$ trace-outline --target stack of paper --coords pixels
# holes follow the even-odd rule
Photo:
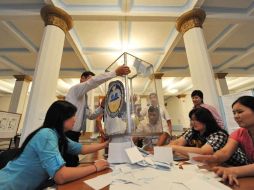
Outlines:
[[[139,190],[153,190],[157,189],[162,190],[204,190],[202,189],[211,190],[229,190],[231,189],[218,181],[215,175],[207,175],[208,171],[204,171],[204,169],[199,170],[197,167],[198,166],[190,167],[194,165],[188,165],[188,167],[184,167],[183,169],[175,168],[171,170],[165,171],[149,167],[139,167],[138,165],[128,164],[123,164],[119,165],[113,165],[113,172],[111,173],[99,176],[93,179],[88,180],[84,181],[90,186],[95,189],[100,189],[110,184],[110,190],[119,190],[117,189],[126,190],[132,189]]]
[[[130,164],[111,165],[113,172],[108,174],[102,175],[92,179],[84,181],[90,186],[95,189],[100,189],[110,184],[110,190],[119,190],[117,189],[126,190],[132,189],[139,190],[153,190],[157,189],[162,190],[204,190],[202,189],[211,190],[230,190],[230,188],[219,182],[220,179],[214,173],[204,169],[200,169],[194,164],[183,165],[183,170],[173,166],[173,158],[172,149],[168,147],[154,147],[154,155],[143,156],[136,147],[131,147],[131,142],[126,142],[122,143],[109,143],[109,162],[120,163],[126,162]],[[163,171],[157,165],[157,163],[164,164],[171,168]],[[147,163],[141,166],[150,166],[148,167],[140,167],[138,163]]]
[[[232,189],[214,180],[206,180],[199,177],[196,177],[192,178],[193,179],[187,181],[183,181],[183,184],[191,190],[204,190],[202,189],[211,190],[230,190]]]

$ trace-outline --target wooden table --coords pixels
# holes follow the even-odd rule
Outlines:
[[[103,174],[108,173],[112,171],[111,169],[106,169],[106,170],[96,173],[90,175],[82,178],[78,180],[61,185],[57,186],[57,190],[94,190],[82,181],[87,180]],[[231,189],[236,190],[254,190],[254,177],[247,177],[245,178],[238,178],[240,185],[239,187],[234,187]],[[80,167],[85,166],[91,163],[95,160],[104,158],[103,153],[104,155],[104,151],[99,151],[98,153],[87,155],[87,162],[81,165],[82,166]],[[108,186],[104,188],[102,189],[104,190],[109,190],[109,186]]]

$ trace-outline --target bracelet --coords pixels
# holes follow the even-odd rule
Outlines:
[[[95,167],[96,168],[96,172],[98,172],[97,166],[94,164],[93,164]]]

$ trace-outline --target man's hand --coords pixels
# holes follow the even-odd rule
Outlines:
[[[117,76],[121,76],[129,74],[131,72],[129,67],[124,65],[121,65],[123,66],[118,66],[120,67],[116,68],[115,72]]]

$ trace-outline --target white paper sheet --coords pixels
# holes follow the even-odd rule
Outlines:
[[[197,165],[187,164],[183,164],[185,165],[182,165],[183,170],[186,171],[190,171],[197,172],[199,169]]]
[[[168,164],[173,163],[173,157],[172,148],[170,147],[163,147],[155,146],[154,149],[154,161],[168,163]]]
[[[184,169],[180,169],[177,167],[167,171],[154,168],[150,167],[140,167],[135,164],[122,164],[120,165],[113,165],[112,167],[113,171],[110,176],[102,175],[102,178],[98,177],[91,180],[87,180],[86,183],[90,186],[95,189],[99,189],[104,187],[110,184],[110,190],[114,190],[119,189],[123,190],[127,189],[144,190],[153,190],[157,189],[164,190],[204,190],[230,190],[230,188],[219,182],[211,172],[200,169],[195,165],[183,165]]]
[[[199,177],[195,177],[190,180],[188,181],[183,181],[183,184],[191,190],[205,190],[203,189],[208,190],[231,190],[230,188],[224,185],[223,184],[216,181],[209,182],[208,180],[205,180]]]
[[[132,164],[139,162],[143,160],[144,160],[144,158],[137,148],[138,147],[133,147],[131,148],[125,149],[126,152],[129,159]]]
[[[136,190],[143,190],[143,189],[142,187],[135,184],[122,184],[118,183],[120,184],[114,184],[110,185],[110,188],[108,189],[113,190],[133,190],[131,189]]]
[[[87,184],[91,187],[96,190],[102,189],[103,188],[112,183],[113,178],[112,177],[111,173],[106,173],[108,174],[101,175],[91,179],[85,181],[83,182]]]
[[[192,164],[203,165],[205,165],[203,163],[195,161],[194,159],[193,161],[193,157],[201,156],[200,157],[204,156],[204,155],[193,153],[188,153],[189,157],[189,161],[188,162]]]
[[[109,143],[109,147],[108,162],[111,163],[128,163],[130,162],[127,155],[125,151],[126,148],[130,148],[131,146],[131,142],[124,142],[122,143]]]

